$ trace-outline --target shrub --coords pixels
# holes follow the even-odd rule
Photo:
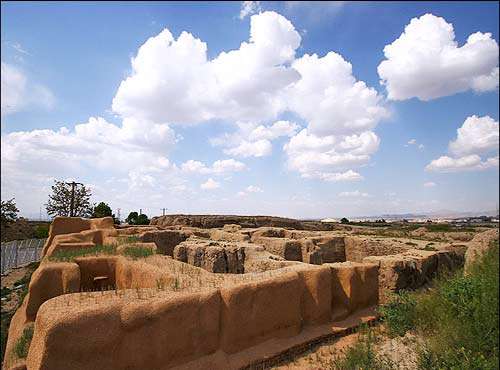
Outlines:
[[[26,358],[28,354],[29,348],[33,335],[33,325],[30,325],[24,329],[22,334],[21,336],[16,343],[14,350],[18,358]]]
[[[416,300],[414,295],[406,291],[400,291],[391,299],[389,303],[380,307],[379,309],[383,322],[385,322],[390,336],[404,336],[407,331],[413,329],[415,325],[415,310]]]
[[[397,295],[386,305],[380,308],[382,319],[387,325],[390,335],[403,335],[407,330],[416,329],[426,340],[424,348],[419,355],[419,368],[424,369],[434,368],[445,369],[498,369],[499,335],[499,254],[498,241],[495,241],[489,250],[472,266],[470,274],[465,277],[461,271],[446,280],[442,278],[435,280],[433,288],[424,292],[404,293]]]

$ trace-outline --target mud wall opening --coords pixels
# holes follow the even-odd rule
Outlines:
[[[116,289],[116,258],[98,257],[95,258],[77,258],[74,262],[78,264],[80,271],[80,292],[89,291],[112,290]]]

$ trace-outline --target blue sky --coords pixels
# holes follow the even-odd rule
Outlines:
[[[123,214],[141,208],[152,217],[165,207],[172,213],[209,213],[264,214],[298,217],[335,217],[446,210],[479,211],[495,209],[498,202],[498,2],[320,3],[290,2],[124,3],[31,3],[1,2],[2,97],[2,200],[15,197],[22,214],[36,217],[47,198],[53,179],[76,179],[92,187],[94,202],[105,201]]]

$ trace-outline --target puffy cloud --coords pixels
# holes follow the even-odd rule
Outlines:
[[[211,139],[212,145],[221,147],[226,155],[238,157],[262,157],[272,154],[272,141],[283,136],[293,137],[300,128],[297,124],[287,121],[271,122],[281,113],[288,111],[296,113],[307,122],[307,133],[316,137],[310,140],[322,140],[326,137],[335,137],[335,147],[327,147],[324,152],[315,147],[314,152],[300,153],[293,149],[295,141],[289,143],[292,167],[302,173],[318,171],[314,168],[306,169],[309,164],[313,165],[312,154],[320,154],[322,167],[332,167],[324,173],[339,174],[338,170],[330,171],[335,167],[364,164],[369,160],[369,154],[377,149],[379,140],[371,130],[388,114],[380,94],[352,75],[352,66],[337,53],[331,52],[322,57],[307,54],[296,60],[295,53],[302,39],[291,22],[277,13],[268,11],[251,16],[249,41],[241,43],[238,49],[221,53],[211,61],[207,57],[207,45],[189,33],[183,31],[177,39],[166,29],[143,44],[132,61],[132,74],[122,82],[113,101],[113,110],[125,118],[133,117],[159,123],[182,124],[196,124],[214,119],[236,122],[238,131]],[[257,5],[248,3],[242,6],[245,12]]]
[[[388,98],[394,100],[403,100],[415,97],[424,101],[450,95],[471,89],[477,92],[489,91],[497,88],[499,79],[498,58],[498,45],[490,33],[477,32],[469,36],[465,45],[459,47],[456,41],[452,24],[448,23],[442,18],[428,13],[418,18],[413,18],[398,39],[384,48],[385,59],[378,65],[378,73],[381,79],[381,83],[386,86],[388,93]]]
[[[200,185],[200,188],[204,190],[213,190],[219,188],[220,188],[220,183],[217,182],[211,178],[209,178],[206,182]]]
[[[465,120],[462,126],[457,131],[457,139],[449,143],[449,149],[452,154],[459,155],[475,154],[486,153],[492,150],[498,150],[499,144],[499,123],[488,116],[480,117],[473,115]]]
[[[55,101],[53,94],[48,88],[39,84],[33,83],[29,80],[21,70],[14,66],[1,61],[1,116],[17,112],[32,106],[36,106],[48,109],[52,108]]]
[[[108,122],[104,119],[91,117],[87,123],[77,124],[73,131],[63,127],[58,130],[36,130],[24,132],[13,132],[2,136],[1,154],[2,168],[2,176],[22,176],[22,173],[29,174],[37,174],[55,177],[68,176],[78,176],[86,169],[90,168],[117,174],[126,174],[130,171],[139,167],[144,167],[145,163],[162,170],[170,169],[174,167],[164,155],[175,143],[176,139],[172,130],[167,126],[163,126],[147,122],[140,122],[130,119],[124,120],[121,127]]]
[[[323,57],[319,57],[315,54],[311,55],[306,54],[292,63],[292,67],[299,72],[301,78],[289,87],[290,109],[296,112],[309,123],[308,128],[311,133],[323,136],[337,134],[350,134],[370,130],[383,118],[388,116],[388,110],[382,106],[382,98],[373,88],[369,88],[363,81],[357,81],[352,74],[352,65],[344,60],[342,56],[334,52],[330,52]]]
[[[357,190],[349,192],[342,192],[337,195],[340,197],[353,197],[358,198],[360,197],[365,198],[370,197],[371,196],[367,193],[364,193]]]
[[[260,187],[252,185],[250,185],[244,190],[246,191],[241,191],[237,193],[237,196],[241,197],[246,196],[250,193],[262,193],[263,191]]]
[[[331,171],[367,164],[370,159],[370,155],[375,152],[378,148],[380,140],[373,132],[369,131],[364,132],[358,135],[355,134],[347,136],[330,136],[320,137],[309,133],[307,129],[303,129],[283,147],[288,156],[288,167],[301,173],[302,177],[317,178],[333,181],[337,181],[337,173]],[[361,176],[353,171],[350,171],[351,176],[342,179],[360,180]]]
[[[271,141],[283,136],[293,136],[299,127],[296,123],[285,121],[278,121],[269,126],[259,125],[258,126],[254,123],[238,122],[238,130],[230,135],[226,133],[218,137],[211,139],[212,145],[224,147],[224,154],[231,155],[242,157],[262,157],[272,154],[272,145]]]
[[[218,160],[213,163],[211,167],[207,167],[206,165],[199,161],[191,160],[184,162],[181,166],[182,171],[190,173],[209,174],[209,173],[216,174],[220,174],[230,172],[238,172],[246,169],[246,165],[243,163],[235,160],[231,158],[231,159],[222,160]]]
[[[280,137],[285,136],[291,137],[295,134],[299,127],[298,125],[292,122],[286,121],[278,121],[267,127],[266,126],[260,125],[251,131],[249,135],[249,139],[253,141],[262,140],[273,140]]]
[[[247,191],[245,192],[254,193],[261,193],[263,192],[262,189],[257,186],[251,185],[249,186],[245,189]]]
[[[473,115],[465,120],[462,126],[457,131],[457,138],[449,143],[449,150],[453,157],[447,156],[442,156],[437,159],[432,160],[430,164],[426,166],[426,171],[445,172],[452,172],[482,170],[498,167],[498,156],[490,157],[482,160],[480,155],[494,152],[498,153],[499,145],[499,123],[488,116],[480,117]]]
[[[246,16],[257,13],[261,11],[260,2],[261,1],[243,1],[242,3],[240,12],[239,17],[240,19],[244,19]]]
[[[425,187],[435,187],[436,185],[436,183],[432,182],[426,182],[422,185]]]
[[[237,156],[242,157],[261,157],[266,156],[271,154],[272,150],[272,143],[268,140],[260,140],[253,142],[243,140],[238,146],[224,150],[225,154]]]
[[[212,119],[258,121],[271,119],[286,108],[283,93],[284,88],[299,78],[298,73],[285,65],[293,60],[301,39],[291,23],[284,17],[274,12],[264,12],[251,17],[249,42],[242,42],[239,49],[221,53],[213,60],[207,60],[207,45],[187,32],[182,32],[176,40],[168,29],[163,30],[158,36],[152,37],[140,47],[136,57],[132,59],[132,74],[120,84],[112,106],[114,111],[125,117],[134,116],[160,123],[185,124],[194,124]]]
[[[455,172],[466,171],[485,170],[491,168],[498,167],[499,161],[499,156],[489,158],[485,161],[482,161],[479,155],[474,154],[466,156],[457,158],[453,158],[448,156],[442,156],[435,160],[425,167],[427,171],[444,172]]]
[[[360,174],[352,170],[350,170],[343,172],[319,172],[319,171],[307,173],[302,175],[302,177],[307,178],[314,178],[330,182],[338,182],[349,181],[347,182],[363,180],[363,178]]]

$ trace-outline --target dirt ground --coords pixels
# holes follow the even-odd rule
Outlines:
[[[14,285],[26,275],[31,269],[27,266],[24,267],[16,268],[10,271],[7,275],[1,276],[1,287],[3,292],[4,288],[8,288],[13,291],[5,295],[2,292],[1,305],[1,312],[8,312],[15,308],[19,300],[19,294],[22,290],[22,286],[14,290]]]
[[[331,367],[332,360],[342,352],[342,351],[355,344],[358,339],[359,333],[354,333],[324,343],[310,350],[303,354],[291,359],[287,362],[271,368],[277,370],[287,370],[310,369],[315,369],[319,370]]]
[[[417,369],[417,351],[423,340],[412,333],[408,333],[403,337],[390,338],[385,333],[385,329],[381,323],[371,328],[374,335],[374,351],[378,357],[386,359],[393,365],[395,370],[413,370]],[[309,369],[313,370],[328,369],[334,369],[334,360],[342,357],[346,350],[350,347],[356,344],[360,337],[360,333],[354,333],[346,336],[325,342],[298,356],[291,358],[286,362],[271,368],[275,370],[290,370]]]

